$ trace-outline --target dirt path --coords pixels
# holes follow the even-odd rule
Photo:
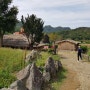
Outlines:
[[[63,67],[67,69],[68,71],[68,73],[66,77],[67,77],[64,81],[61,87],[60,86],[60,90],[90,90],[90,63],[86,62],[83,62],[79,61],[78,63],[77,59],[77,55],[76,52],[72,51],[60,51],[59,53],[61,57],[61,61],[63,65]]]

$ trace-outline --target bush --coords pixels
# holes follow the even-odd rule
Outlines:
[[[48,48],[48,53],[53,54],[54,50],[52,48]]]
[[[83,53],[87,53],[88,49],[87,46],[81,46],[81,48],[83,52]]]

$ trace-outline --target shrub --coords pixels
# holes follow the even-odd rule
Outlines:
[[[48,53],[53,54],[54,51],[53,48],[48,48]]]
[[[81,48],[83,52],[83,53],[87,53],[88,49],[87,46],[81,46]]]

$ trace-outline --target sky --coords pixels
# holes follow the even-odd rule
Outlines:
[[[13,0],[12,5],[17,6],[18,10],[19,10],[19,12],[17,16],[17,17],[20,21],[21,19],[22,14],[25,17],[27,17],[28,13],[30,15],[34,14],[38,17],[36,18],[42,18],[43,22],[44,20],[44,25],[50,25],[54,27],[60,26],[63,27],[69,27],[73,29],[75,28],[82,27],[90,27],[90,0]]]

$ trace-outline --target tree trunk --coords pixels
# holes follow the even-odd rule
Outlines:
[[[0,47],[2,47],[3,43],[3,34],[0,33]]]

